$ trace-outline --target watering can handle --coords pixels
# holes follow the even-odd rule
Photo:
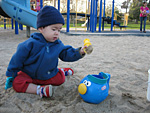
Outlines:
[[[108,77],[108,79],[107,82],[109,86],[109,83],[111,76],[109,73],[105,73]]]

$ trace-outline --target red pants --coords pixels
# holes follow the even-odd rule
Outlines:
[[[17,78],[16,76],[13,82],[13,87],[16,92],[22,92],[22,93],[26,92],[26,88],[27,89],[29,84],[32,83],[38,85],[53,85],[57,86],[63,84],[65,81],[65,76],[63,71],[59,69],[59,71],[56,76],[53,77],[47,80],[43,80],[33,79],[25,73],[21,71],[19,72],[18,73]]]

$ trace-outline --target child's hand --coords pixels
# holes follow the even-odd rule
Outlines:
[[[93,49],[93,48],[90,44],[87,48],[87,46],[82,47],[80,50],[80,54],[87,54],[85,53],[89,54],[92,53]]]
[[[81,55],[86,54],[84,50],[85,48],[86,50],[87,46],[83,46],[80,50],[80,53]]]

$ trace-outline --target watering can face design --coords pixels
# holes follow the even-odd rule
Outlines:
[[[104,100],[105,100],[108,95],[109,90],[109,86],[110,74],[106,73],[100,72],[99,75],[88,75],[84,78],[81,81],[78,87],[79,94],[85,102],[91,103],[98,104]]]

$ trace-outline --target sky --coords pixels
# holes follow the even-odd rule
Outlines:
[[[115,3],[122,4],[122,2],[127,1],[125,0],[115,0]],[[106,3],[109,3],[113,1],[114,0],[106,0]]]
[[[125,9],[121,9],[121,6],[124,1],[128,1],[126,0],[115,0],[115,5],[119,8],[117,9],[121,10],[121,12],[125,13]],[[108,3],[111,4],[112,4],[112,1],[114,0],[105,0],[107,5]]]

